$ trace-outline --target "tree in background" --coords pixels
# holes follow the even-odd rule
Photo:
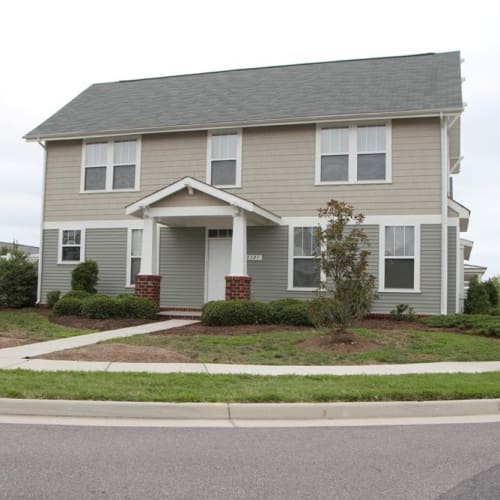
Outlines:
[[[477,276],[473,276],[469,283],[469,286],[464,304],[464,312],[467,314],[489,314],[493,308],[498,305],[498,294],[494,285],[494,284],[486,282],[480,282]]]
[[[6,251],[0,259],[0,304],[9,307],[20,308],[34,305],[36,301],[37,291],[37,269],[35,264],[29,260],[28,254],[18,249],[16,245]]]
[[[366,233],[359,227],[364,219],[364,215],[354,213],[354,207],[344,202],[330,200],[326,207],[319,210],[319,217],[327,222],[324,228],[319,227],[317,231],[317,238],[320,269],[325,279],[321,283],[318,298],[312,302],[310,311],[312,320],[317,327],[327,327],[333,332],[341,333],[356,320],[366,316],[369,312],[376,297],[375,288],[375,278],[367,270],[369,252],[366,248],[368,243]]]

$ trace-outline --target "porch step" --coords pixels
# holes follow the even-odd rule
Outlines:
[[[193,311],[194,310],[165,310],[159,312],[158,315],[163,316],[174,319],[201,319],[201,311],[197,310]]]

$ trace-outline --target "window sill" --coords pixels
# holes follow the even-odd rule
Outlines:
[[[287,291],[294,292],[305,292],[315,292],[317,291],[322,292],[326,290],[318,290],[318,288],[314,287],[311,288],[307,287],[289,287],[288,286]]]
[[[136,188],[132,189],[123,189],[103,190],[80,190],[80,194],[104,194],[121,193],[136,192],[140,192],[140,189],[134,189]]]
[[[135,289],[135,284],[127,284],[126,283],[125,288],[131,289]]]
[[[214,187],[218,189],[227,189],[236,188],[240,188],[243,186],[239,185],[212,185],[212,187]]]
[[[400,293],[417,294],[421,293],[421,289],[380,289],[379,288],[378,293]]]
[[[57,265],[77,265],[83,262],[84,261],[59,261],[58,260]]]
[[[378,184],[383,185],[388,184],[392,184],[392,180],[369,180],[365,181],[323,181],[315,182],[314,186],[331,185],[364,185],[362,184],[370,185],[374,185]]]

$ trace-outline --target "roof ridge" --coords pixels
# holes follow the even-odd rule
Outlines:
[[[129,83],[150,80],[157,80],[173,78],[189,77],[225,73],[229,73],[247,71],[253,71],[283,68],[288,68],[302,66],[309,66],[325,64],[346,63],[364,61],[371,61],[391,59],[398,59],[436,55],[457,52],[459,51],[450,51],[448,52],[432,52],[390,56],[380,56],[368,58],[360,58],[322,61],[298,63],[253,67],[238,68],[223,70],[208,71],[195,73],[183,73],[179,74],[162,76],[131,79],[96,83],[95,85],[104,85],[114,83]]]

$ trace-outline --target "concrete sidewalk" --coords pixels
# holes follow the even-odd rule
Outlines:
[[[278,365],[211,364],[205,363],[141,363],[119,362],[81,361],[39,359],[0,358],[0,369],[22,369],[38,371],[77,371],[134,372],[166,374],[171,373],[243,374],[276,376],[283,375],[335,375],[339,376],[350,375],[385,375],[455,373],[483,373],[500,371],[500,361],[468,362],[446,362],[380,365],[338,365],[312,366],[298,365],[294,366]]]
[[[111,339],[155,332],[196,323],[196,320],[188,320],[172,319],[164,321],[155,322],[137,326],[82,335],[41,342],[8,348],[0,349],[0,367],[5,364],[5,360],[21,360],[24,358],[31,358],[63,350],[76,348],[94,344]]]

